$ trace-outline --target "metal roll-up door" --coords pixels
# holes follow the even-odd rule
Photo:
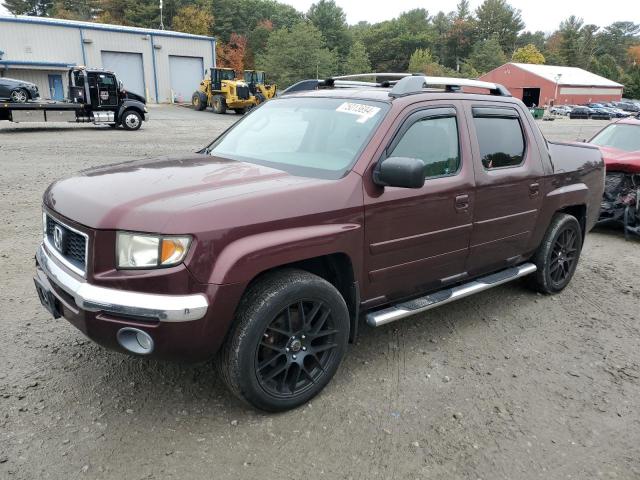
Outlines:
[[[124,52],[102,51],[102,60],[103,68],[114,72],[120,81],[123,82],[125,89],[139,95],[146,96],[145,88],[143,62],[142,54],[138,53]]]
[[[171,88],[174,101],[181,103],[184,102],[190,102],[192,94],[198,87],[204,76],[203,58],[199,57],[175,56],[169,56]]]

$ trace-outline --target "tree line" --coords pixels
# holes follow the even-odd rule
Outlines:
[[[520,11],[503,0],[486,0],[474,11],[467,0],[460,0],[454,11],[432,13],[422,8],[406,11],[395,18],[377,23],[361,22],[348,26],[344,11],[332,0],[318,0],[306,13],[274,0],[164,0],[162,22],[165,28],[189,33],[216,36],[219,65],[236,69],[255,68],[266,70],[270,78],[284,87],[303,78],[313,78],[345,73],[382,72],[423,72],[430,75],[477,77],[509,61],[580,67],[625,85],[625,96],[640,99],[640,25],[630,21],[620,21],[604,27],[584,23],[577,15],[566,18],[553,33],[527,31]],[[3,4],[11,13],[91,21],[158,29],[161,22],[158,0],[4,0]]]

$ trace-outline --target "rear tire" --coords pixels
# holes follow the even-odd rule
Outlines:
[[[575,273],[582,247],[582,229],[577,219],[572,215],[557,213],[553,218],[540,246],[532,258],[532,262],[537,266],[537,271],[530,277],[530,286],[539,293],[550,294],[560,293],[569,283]]]
[[[196,111],[202,111],[206,109],[207,103],[207,99],[205,94],[201,92],[197,91],[193,93],[192,100],[192,105]]]
[[[222,114],[226,113],[227,106],[226,105],[226,101],[223,95],[215,95],[212,100],[212,107],[214,112],[218,114]]]
[[[222,378],[232,392],[240,399],[259,409],[272,412],[288,410],[306,403],[323,389],[335,373],[346,351],[349,334],[349,313],[343,298],[333,285],[321,278],[306,271],[287,269],[267,274],[248,289],[239,305],[235,321],[218,356],[216,364]]]
[[[235,113],[239,115],[244,115],[246,113],[247,109],[245,108],[238,108],[234,109]]]

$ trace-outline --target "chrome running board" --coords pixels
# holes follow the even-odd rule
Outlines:
[[[526,263],[515,267],[511,267],[506,269],[451,288],[447,288],[422,297],[407,301],[367,314],[366,319],[368,326],[376,327],[414,315],[451,302],[489,289],[535,272],[538,268],[532,263]]]

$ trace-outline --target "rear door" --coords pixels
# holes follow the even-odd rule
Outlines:
[[[536,222],[542,202],[540,184],[543,173],[543,167],[535,141],[524,120],[525,112],[513,105],[488,102],[474,105],[467,104],[466,111],[471,134],[474,162],[476,193],[469,259],[467,269],[472,276],[521,262],[528,254],[527,250]]]
[[[473,170],[467,130],[458,102],[448,102],[441,104],[427,104],[423,107],[409,112],[399,119],[379,161],[392,156],[420,158],[425,161],[425,185],[419,189],[375,186],[371,181],[371,169],[365,175],[365,277],[362,296],[373,305],[437,288],[452,282],[464,275],[472,224],[474,185]]]

